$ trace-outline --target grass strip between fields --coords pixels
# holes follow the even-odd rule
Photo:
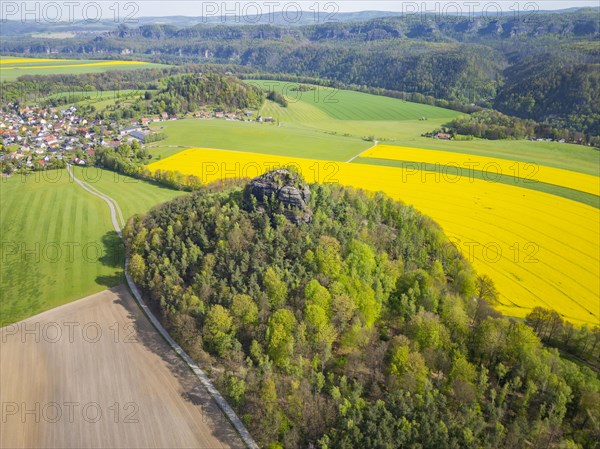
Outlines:
[[[361,157],[352,160],[352,163],[359,164],[384,166],[418,170],[435,174],[446,181],[451,182],[461,176],[466,172],[474,179],[514,186],[547,193],[575,201],[600,209],[600,197],[595,195],[564,187],[533,180],[523,179],[508,175],[492,173],[488,173],[480,170],[466,170],[460,167],[420,162]]]

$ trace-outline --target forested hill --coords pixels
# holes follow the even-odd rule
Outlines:
[[[366,21],[321,23],[295,27],[276,26],[268,24],[258,25],[227,25],[213,26],[197,25],[182,28],[172,25],[150,24],[131,29],[122,26],[108,34],[120,37],[135,36],[146,38],[180,38],[185,37],[211,39],[278,39],[286,37],[298,37],[312,42],[330,40],[348,40],[367,41],[403,38],[437,41],[451,40],[476,42],[530,38],[538,38],[548,36],[562,38],[595,38],[600,32],[598,20],[599,9],[587,8],[564,14],[521,12],[505,12],[501,17],[491,14],[468,17],[434,14],[422,14],[375,18]]]
[[[573,12],[559,14],[539,13],[504,14],[501,18],[441,16],[432,15],[378,18],[362,22],[346,22],[299,26],[247,25],[199,25],[180,27],[170,24],[147,24],[137,27],[121,26],[114,30],[96,34],[82,33],[68,39],[47,39],[6,36],[0,44],[0,53],[75,55],[122,58],[125,53],[131,58],[179,65],[186,62],[227,64],[263,72],[306,76],[337,81],[350,85],[377,87],[396,91],[415,92],[443,99],[496,108],[502,112],[593,135],[599,135],[600,113],[598,67],[600,51],[598,9],[581,9]]]
[[[160,83],[160,89],[158,93],[151,97],[153,107],[156,113],[165,111],[173,114],[197,111],[200,107],[209,106],[219,109],[234,111],[241,109],[260,108],[264,100],[264,93],[256,87],[242,82],[238,78],[217,73],[209,73],[205,74],[189,74],[164,78]]]
[[[429,218],[380,194],[370,195],[332,184],[306,186],[299,176],[280,170],[246,185],[241,182],[206,189],[162,205],[145,216],[133,217],[124,229],[132,276],[152,305],[159,309],[171,335],[205,368],[219,367],[212,372],[221,391],[229,398],[261,447],[341,449],[372,448],[593,448],[600,437],[600,384],[594,372],[561,358],[556,350],[545,349],[530,327],[495,313],[486,303],[495,299],[494,287],[487,278],[479,278]]]

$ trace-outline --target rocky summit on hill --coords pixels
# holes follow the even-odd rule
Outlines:
[[[252,209],[256,208],[266,210],[273,214],[275,212],[282,213],[292,222],[296,224],[303,222],[307,223],[311,221],[312,213],[308,205],[310,200],[310,189],[303,179],[298,174],[290,172],[288,169],[278,169],[266,173],[258,177],[251,180],[247,185],[244,192],[244,197],[246,205]]]

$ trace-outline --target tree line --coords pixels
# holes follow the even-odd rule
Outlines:
[[[558,348],[563,351],[572,355],[588,363],[597,370],[600,368],[600,325],[592,326],[587,325],[579,326],[575,326],[571,323],[563,319],[556,311],[540,307],[536,307],[526,316],[526,323],[533,329],[536,334],[544,343]]]
[[[509,116],[492,109],[484,109],[468,115],[459,116],[444,126],[446,132],[492,140],[538,138],[569,142],[579,144],[589,144],[596,147],[600,146],[600,135],[595,135],[578,131],[573,131],[564,128],[560,128],[537,122],[531,119],[523,119],[513,116]]]
[[[194,175],[185,175],[178,171],[162,170],[158,170],[151,172],[146,166],[153,157],[146,148],[142,147],[137,140],[134,139],[131,144],[125,143],[121,143],[117,148],[105,147],[104,146],[96,148],[94,156],[91,158],[94,165],[139,179],[159,183],[176,190],[190,191],[199,190],[202,186],[201,179]]]

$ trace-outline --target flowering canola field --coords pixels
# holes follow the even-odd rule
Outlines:
[[[25,65],[17,66],[12,60],[0,64],[0,70],[32,69],[61,69],[77,67],[93,67],[116,66],[125,66],[144,65],[148,64],[147,62],[133,61],[106,61],[83,63],[51,65]],[[33,60],[29,62],[36,62],[36,63],[61,61],[76,62],[75,60]],[[6,65],[10,65],[10,67],[6,67]]]
[[[459,168],[461,173],[468,177],[469,170],[482,171],[488,173],[490,181],[494,179],[498,174],[507,175],[526,183],[541,182],[560,186],[600,196],[600,177],[531,163],[520,162],[503,159],[445,151],[386,145],[377,145],[361,155],[361,157],[433,164],[438,164],[442,166],[451,166]]]
[[[0,57],[0,65],[12,64],[35,63],[58,62],[71,61],[73,60],[64,59],[42,58],[22,58],[4,57]]]
[[[600,243],[600,211],[590,206],[546,193],[464,177],[448,182],[436,178],[434,173],[420,173],[402,168],[326,161],[207,149],[189,149],[149,165],[151,171],[168,170],[197,175],[204,183],[234,177],[253,177],[279,166],[296,165],[308,182],[335,182],[371,191],[382,191],[390,196],[414,207],[435,220],[480,274],[488,274],[494,281],[501,295],[501,305],[497,308],[507,315],[523,317],[535,306],[551,307],[573,323],[597,325],[600,321],[600,256],[598,250]]]

